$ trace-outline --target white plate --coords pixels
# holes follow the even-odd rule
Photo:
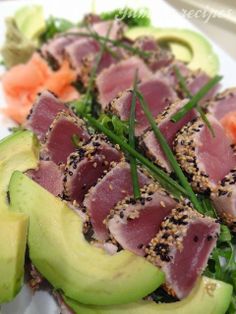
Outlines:
[[[66,18],[75,22],[81,19],[84,14],[90,12],[94,7],[97,12],[107,11],[116,8],[122,8],[126,6],[134,8],[149,8],[151,15],[153,25],[160,27],[165,27],[188,28],[193,30],[197,30],[190,22],[183,17],[181,13],[176,11],[162,0],[121,0],[117,1],[103,0],[97,0],[96,3],[92,0],[81,1],[75,0],[57,1],[53,0],[43,0],[35,1],[30,0],[26,1],[0,1],[0,46],[4,39],[4,21],[5,17],[10,16],[15,12],[15,10],[23,5],[31,3],[39,3],[44,5],[46,16],[52,15]],[[45,292],[37,292],[35,295],[25,286],[15,300],[8,304],[2,306],[0,314],[59,314],[59,310],[54,300]],[[224,79],[222,83],[222,88],[236,86],[236,62],[224,51],[216,45],[212,43],[216,52],[220,58],[221,72],[224,76]],[[0,113],[0,138],[1,138],[8,134],[8,127],[12,125],[11,121],[2,115]],[[4,107],[5,103],[0,87],[0,107]]]

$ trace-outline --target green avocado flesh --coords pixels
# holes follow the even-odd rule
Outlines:
[[[23,214],[6,212],[2,213],[1,211],[0,216],[0,304],[7,302],[14,298],[19,291],[21,287],[23,281],[24,267],[24,261],[26,245],[26,239],[28,224],[28,217]]]
[[[165,44],[170,44],[171,49],[171,43],[182,45],[182,49],[175,45],[173,51],[172,51],[175,55],[176,59],[188,62],[188,67],[193,70],[201,69],[205,71],[209,76],[213,76],[217,74],[219,70],[219,61],[217,56],[214,52],[211,45],[206,38],[195,32],[190,30],[182,29],[174,29],[168,28],[162,29],[151,27],[134,27],[136,28],[131,28],[125,33],[128,38],[134,39],[140,36],[146,35],[150,35],[156,38],[158,42]],[[183,60],[190,57],[186,54],[186,46],[189,50],[191,55],[191,60]],[[183,56],[180,54],[183,53]]]
[[[65,297],[64,299],[68,306],[72,308],[76,314],[165,314],[197,314],[201,313],[206,314],[224,314],[228,308],[230,303],[232,292],[232,286],[223,282],[211,279],[206,277],[202,277],[197,284],[195,288],[188,297],[181,301],[173,303],[164,304],[160,304],[150,301],[140,301],[136,303],[116,306],[91,306],[79,304],[72,300]]]
[[[43,276],[57,289],[62,290],[65,295],[79,302],[87,304],[104,305],[127,303],[139,300],[154,290],[164,282],[164,274],[157,268],[152,265],[143,258],[135,255],[127,251],[122,251],[112,256],[107,254],[101,249],[93,246],[88,243],[83,236],[82,227],[83,227],[81,218],[61,200],[55,197],[30,179],[17,170],[12,176],[9,187],[11,210],[24,213],[30,217],[28,241],[30,257],[32,262]]]
[[[28,217],[24,214],[15,213],[7,211],[9,207],[7,199],[7,192],[9,183],[12,173],[16,170],[25,171],[29,169],[36,168],[38,163],[38,145],[36,139],[32,133],[28,131],[20,131],[7,137],[0,142],[0,224],[0,303],[10,301],[17,293],[20,289],[22,282],[24,270],[24,261],[26,245],[26,237],[28,226]]]
[[[26,6],[21,8],[16,12],[14,17],[15,19],[16,24],[19,30],[23,33],[26,38],[31,39],[37,39],[38,36],[45,30],[46,26],[46,25],[43,12],[43,7],[39,5],[32,5],[30,6]]]
[[[8,186],[12,174],[16,169],[23,172],[29,169],[37,168],[39,157],[39,146],[36,137],[29,131],[19,131],[7,137],[0,141],[0,213],[3,211],[8,210],[7,194]]]

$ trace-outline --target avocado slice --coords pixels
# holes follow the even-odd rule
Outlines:
[[[162,29],[151,27],[135,27],[130,29],[126,32],[126,36],[131,39],[134,39],[140,36],[147,35],[147,34],[155,37],[159,43],[166,44],[177,43],[189,48],[190,52],[192,56],[190,61],[188,63],[188,67],[193,70],[201,69],[205,71],[209,76],[213,76],[217,74],[219,70],[219,60],[217,56],[214,52],[211,45],[205,37],[196,32],[186,29],[176,29],[168,28]],[[179,55],[175,55],[177,59],[181,60],[181,57]],[[175,53],[175,50],[172,51]]]
[[[77,314],[146,314],[197,314],[201,313],[208,314],[224,314],[228,308],[231,300],[232,290],[232,286],[226,283],[205,277],[201,277],[197,283],[195,288],[188,297],[181,301],[173,303],[164,304],[160,304],[150,301],[140,301],[136,303],[116,306],[108,306],[104,307],[100,306],[91,306],[79,304],[72,300],[65,297],[64,300],[73,310]]]
[[[39,157],[39,146],[36,138],[31,131],[18,131],[0,141],[0,213],[3,211],[8,210],[8,206],[7,195],[8,185],[12,174],[15,170],[24,171],[31,169],[36,168],[38,163]]]
[[[39,147],[35,137],[30,131],[20,131],[7,137],[0,141],[0,303],[10,301],[18,292],[21,286],[24,272],[24,261],[26,245],[26,236],[28,228],[28,219],[26,215],[17,213],[12,213],[8,211],[7,191],[10,178],[13,172],[18,169],[22,171],[25,171],[36,167],[38,163],[38,153]]]
[[[176,59],[186,63],[188,63],[190,62],[192,58],[192,54],[189,48],[186,46],[180,43],[176,42],[169,42],[168,45],[173,54],[176,58]]]
[[[17,10],[14,16],[16,24],[19,30],[23,33],[26,38],[34,40],[38,38],[38,36],[44,32],[46,28],[46,23],[44,18],[43,7],[39,5],[32,5],[30,6],[24,6]]]
[[[65,295],[79,302],[87,304],[104,305],[127,303],[136,301],[153,291],[164,282],[164,274],[159,269],[148,262],[143,258],[135,255],[127,251],[122,251],[112,256],[107,254],[102,249],[92,246],[85,240],[82,230],[83,226],[81,218],[61,200],[55,197],[29,178],[17,170],[12,176],[9,187],[10,203],[10,207],[12,211],[21,212],[26,214],[30,217],[28,241],[30,257],[33,263],[42,275],[57,289],[62,290]]]
[[[23,281],[24,267],[24,261],[26,245],[28,224],[28,217],[24,214],[5,212],[1,212],[0,215],[0,282],[0,304],[7,302],[14,298],[19,291],[21,287]]]

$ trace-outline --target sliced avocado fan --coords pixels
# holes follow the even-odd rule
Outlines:
[[[24,213],[30,217],[29,227],[28,242],[30,258],[32,262],[38,270],[56,289],[60,289],[65,295],[81,303],[100,305],[104,305],[128,303],[136,301],[142,298],[152,292],[164,282],[164,273],[143,258],[124,250],[111,256],[101,249],[91,245],[85,239],[83,233],[83,224],[80,216],[67,206],[67,204],[44,189],[39,185],[17,170],[12,176],[9,187],[10,207],[12,211]]]
[[[23,281],[25,252],[26,248],[26,238],[28,227],[28,216],[24,214],[11,212],[8,211],[9,208],[7,194],[8,186],[12,173],[16,170],[25,171],[29,169],[36,168],[38,163],[38,155],[39,147],[35,137],[30,131],[20,131],[7,137],[0,141],[0,223],[0,304],[12,300],[19,291]]]
[[[24,6],[17,10],[14,16],[15,21],[18,28],[24,35],[27,38],[31,40],[37,40],[39,35],[43,33],[44,32],[46,28],[46,24],[44,16],[43,7],[39,5],[31,5],[27,6]]]
[[[28,225],[28,216],[20,213],[0,212],[0,278],[0,304],[11,301],[19,291],[22,285],[23,281],[24,267],[24,263]]]
[[[196,286],[189,296],[181,301],[167,304],[158,304],[152,301],[140,301],[136,303],[116,306],[91,306],[79,304],[72,300],[64,297],[64,301],[71,307],[76,314],[197,314],[201,313],[208,314],[225,314],[230,304],[232,292],[232,286],[226,283],[205,277],[202,277],[196,285]]]
[[[159,43],[169,45],[174,44],[173,54],[175,54],[176,59],[184,61],[188,55],[186,55],[186,47],[188,48],[191,55],[191,59],[187,63],[188,67],[193,70],[201,69],[206,72],[209,76],[213,76],[217,74],[219,70],[219,60],[217,56],[214,52],[211,45],[207,39],[198,33],[187,29],[167,28],[163,29],[151,27],[136,27],[128,29],[125,35],[130,39],[134,39],[140,36],[146,35],[150,35],[156,38]],[[182,49],[177,46],[176,45],[182,45]],[[181,52],[185,55],[182,57]]]
[[[0,141],[0,212],[7,210],[9,206],[7,198],[8,185],[12,174],[16,169],[23,172],[29,169],[33,169],[37,167],[39,159],[39,145],[37,140],[35,136],[32,132],[28,131],[19,131],[5,138]]]

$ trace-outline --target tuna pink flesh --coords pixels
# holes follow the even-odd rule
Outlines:
[[[134,206],[130,205],[132,209],[132,207],[136,209],[139,213],[139,217],[134,219],[128,219],[125,223],[121,220],[116,221],[115,217],[108,222],[109,229],[111,233],[117,241],[123,248],[128,250],[138,255],[144,256],[145,254],[144,250],[141,245],[147,245],[151,240],[157,233],[163,220],[170,212],[176,204],[174,200],[166,196],[157,195],[157,199],[153,202],[149,202],[145,205]],[[165,207],[161,206],[161,201],[165,203]]]
[[[138,77],[143,81],[151,77],[151,72],[142,60],[136,57],[132,57],[132,58],[122,61],[119,63],[110,67],[99,74],[96,81],[99,93],[99,97],[103,110],[109,102],[118,95],[118,93],[123,91],[129,88],[133,85],[134,77],[137,69],[138,71]]]
[[[210,112],[214,115],[216,119],[220,120],[226,115],[229,113],[234,112],[236,112],[236,91],[234,91],[233,97],[228,98],[217,101],[214,102],[214,107],[211,109],[210,107]]]
[[[39,97],[33,108],[32,114],[31,115],[29,119],[26,123],[26,127],[33,131],[41,140],[45,138],[46,133],[57,114],[58,113],[63,110],[69,111],[69,109],[62,103],[52,94],[46,91],[39,96]]]
[[[82,39],[78,39],[76,42],[71,44],[66,50],[70,58],[72,64],[76,69],[76,70],[80,71],[80,69],[82,62],[83,58],[92,53],[95,53],[99,51],[99,45],[97,41],[90,39],[84,38]]]
[[[155,117],[168,105],[174,100],[176,96],[169,86],[163,82],[159,80],[155,79],[156,80],[151,80],[144,83],[140,85],[139,89],[148,105],[151,112],[154,117]],[[139,101],[137,101],[136,110],[136,118],[137,122],[136,125],[135,132],[137,136],[141,135],[145,129],[149,128],[149,123],[142,109]],[[126,93],[124,97],[121,96],[120,100],[118,100],[120,104],[119,108],[120,114],[122,120],[128,120],[129,116],[130,108],[132,100],[132,93]]]
[[[236,158],[230,145],[230,141],[226,135],[224,130],[221,125],[214,119],[212,117],[210,121],[215,133],[215,137],[213,137],[208,128],[205,125],[198,134],[199,136],[197,146],[197,158],[200,163],[199,168],[204,171],[208,174],[211,181],[216,184],[221,180],[229,173],[231,169],[235,168],[236,164]]]
[[[46,144],[50,158],[57,164],[66,163],[68,157],[71,153],[75,151],[76,148],[73,143],[72,138],[73,135],[77,135],[81,139],[85,141],[89,139],[89,135],[87,133],[82,127],[78,126],[69,120],[62,116],[56,123],[50,133],[47,140]]]
[[[57,196],[62,193],[63,189],[62,176],[63,176],[62,172],[59,168],[54,162],[50,161],[40,161],[39,166],[37,170],[29,170],[27,173],[28,176],[32,178],[32,179],[54,195]]]
[[[206,73],[202,72],[201,72],[196,75],[196,77],[188,84],[188,88],[192,95],[196,94],[201,88],[209,82],[210,78]],[[205,102],[207,100],[213,97],[216,93],[219,88],[220,85],[218,84],[210,90],[209,91],[201,100],[199,105],[203,105]]]
[[[115,161],[117,162],[121,159],[121,154],[117,150],[110,148],[104,149],[100,152],[97,153],[95,157],[91,160],[85,158],[80,161],[75,171],[72,176],[67,176],[67,190],[69,189],[68,193],[71,200],[76,200],[80,205],[84,199],[85,195],[91,187],[95,185],[97,181],[103,174],[105,170],[109,169],[111,161]],[[105,155],[105,159],[101,157]],[[108,163],[104,163],[105,160]]]
[[[176,123],[171,122],[170,118],[166,121],[161,122],[159,125],[160,130],[164,136],[166,138],[167,142],[172,149],[173,145],[173,141],[177,132],[186,124],[190,121],[194,119],[196,116],[196,112],[192,110],[192,111],[188,112],[181,120]],[[159,143],[156,138],[154,133],[151,130],[145,138],[144,141],[147,150],[152,153],[150,154],[162,162],[163,166],[169,171],[171,171],[171,168],[169,163]]]
[[[116,204],[127,196],[133,194],[133,190],[130,169],[128,165],[124,167],[117,166],[113,169],[96,185],[94,189],[90,191],[88,195],[85,199],[84,205],[87,207],[89,212],[91,216],[91,220],[97,239],[102,240],[106,240],[108,237],[108,233],[105,225],[103,221],[106,218],[110,211]],[[149,180],[147,177],[140,173],[139,178],[140,186],[147,184]]]
[[[187,234],[184,238],[183,243],[183,250],[175,252],[172,262],[166,264],[167,266],[163,269],[167,275],[167,281],[170,283],[177,295],[177,297],[181,299],[187,296],[192,289],[198,277],[202,272],[205,268],[210,254],[216,243],[216,235],[219,231],[219,225],[215,223],[210,223],[198,220],[191,224],[188,228]]]

